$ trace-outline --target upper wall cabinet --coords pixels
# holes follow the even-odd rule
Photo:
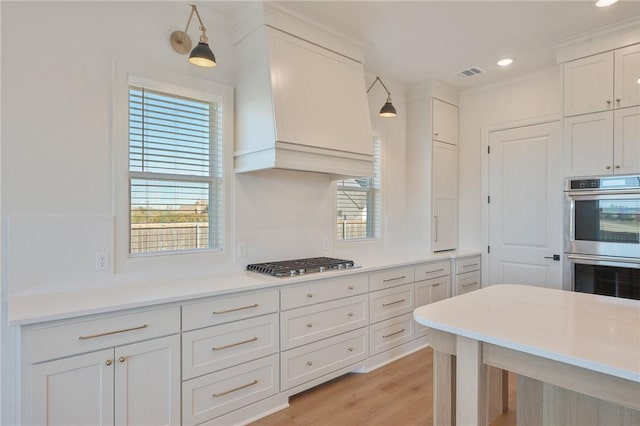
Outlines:
[[[433,134],[432,138],[433,140],[447,143],[457,145],[458,141],[458,107],[434,98],[433,101],[433,127],[432,125]]]
[[[323,47],[317,42],[304,39],[265,25],[261,25],[235,44],[234,51],[237,70],[236,99],[236,123],[235,170],[241,172],[270,168],[278,168],[357,176],[371,176],[373,169],[373,147],[363,67],[361,63]]]
[[[631,46],[569,62],[563,65],[563,84],[564,116],[572,116],[633,106],[640,104],[640,85],[636,82],[640,74],[640,44]]]

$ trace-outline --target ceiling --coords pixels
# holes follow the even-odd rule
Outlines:
[[[365,44],[365,70],[407,85],[431,79],[437,79],[461,90],[529,73],[552,66],[556,63],[553,47],[569,38],[640,16],[640,1],[621,1],[609,7],[597,8],[592,0],[570,1],[475,1],[274,1],[277,5]],[[248,2],[236,1],[219,3],[226,13],[244,13]],[[464,78],[457,77],[455,73],[471,67],[478,67],[486,73]],[[513,57],[514,63],[506,68],[497,66],[496,61],[504,57]]]

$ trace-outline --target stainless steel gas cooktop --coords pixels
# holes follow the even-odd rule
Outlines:
[[[351,260],[340,259],[325,257],[300,259],[253,264],[247,265],[247,270],[266,274],[277,277],[285,277],[308,274],[306,273],[322,272],[330,270],[338,270],[354,268],[354,262]]]

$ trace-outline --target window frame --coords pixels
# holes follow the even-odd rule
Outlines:
[[[111,244],[114,260],[113,268],[115,272],[140,272],[155,268],[162,270],[170,269],[177,271],[198,268],[204,272],[209,268],[233,260],[231,245],[234,237],[233,212],[233,122],[234,100],[232,87],[187,75],[165,70],[159,70],[136,64],[116,63],[114,67],[115,80],[113,87],[113,163],[112,170],[114,184],[112,190],[112,197],[114,201],[114,235]],[[222,236],[219,248],[195,249],[134,253],[130,253],[130,206],[129,133],[129,86],[143,87],[157,91],[207,101],[218,102],[221,106],[222,119],[221,154],[222,182],[220,199],[223,205],[220,214]],[[213,175],[210,181],[214,185]]]

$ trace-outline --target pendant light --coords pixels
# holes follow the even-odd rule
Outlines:
[[[206,67],[214,67],[217,65],[215,56],[208,44],[208,39],[206,35],[206,30],[195,4],[190,4],[191,10],[186,27],[184,31],[175,31],[171,34],[170,39],[171,44],[174,50],[181,54],[186,54],[191,50],[189,58],[189,62],[196,65]],[[200,24],[199,28],[201,32],[200,39],[195,48],[191,49],[192,43],[190,38],[187,33],[194,11]]]
[[[382,117],[395,117],[397,114],[396,110],[392,103],[391,99],[391,95],[389,91],[380,78],[377,75],[376,78],[372,84],[371,84],[367,90],[368,94],[370,91],[377,82],[381,82],[380,83],[383,87],[387,93],[387,99],[380,111],[379,114]]]

